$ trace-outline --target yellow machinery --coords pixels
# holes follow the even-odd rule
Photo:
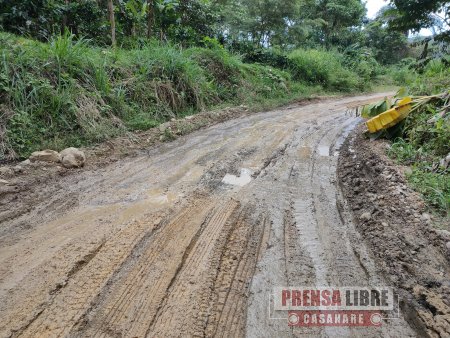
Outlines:
[[[389,128],[395,125],[407,117],[407,115],[411,112],[412,108],[412,97],[406,97],[398,102],[397,106],[382,113],[371,119],[366,122],[366,124],[370,133],[374,133],[379,131],[385,129]]]

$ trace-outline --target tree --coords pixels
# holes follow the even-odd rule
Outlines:
[[[111,42],[112,46],[116,46],[116,37],[115,18],[114,9],[113,0],[108,0],[107,4],[108,6],[109,20],[110,24]]]
[[[267,47],[277,45],[285,45],[290,29],[294,24],[295,20],[298,16],[299,4],[300,0],[286,0],[282,1],[274,0],[223,0],[214,2],[213,7],[216,13],[219,13],[218,18],[219,33],[222,33],[226,38],[243,42],[250,42],[262,47]]]
[[[389,12],[392,8],[389,6],[384,6],[379,12],[377,16],[374,20],[370,20],[365,26],[363,31],[364,39],[364,44],[371,49],[377,61],[383,64],[393,64],[398,62],[402,59],[407,56],[409,50],[407,38],[407,35],[402,32],[389,29],[385,13]]]
[[[151,38],[153,34],[154,18],[154,5],[153,0],[147,0],[147,38]]]
[[[333,45],[339,44],[341,40],[351,34],[353,29],[361,26],[365,13],[365,7],[361,0],[306,0],[301,7],[301,12],[306,13],[306,18],[310,20],[316,25],[315,32],[317,41],[329,48]]]
[[[365,43],[367,47],[371,48],[377,61],[383,64],[394,64],[398,62],[406,56],[408,52],[407,37],[402,33],[395,31],[389,30],[388,27],[379,20],[375,19],[366,25],[364,31]]]
[[[106,43],[107,35],[107,27],[103,24],[107,15],[106,6],[104,2],[93,0],[79,0],[75,1],[61,0],[0,0],[0,29],[17,34],[30,36],[45,41],[49,40],[53,34],[57,34],[67,29],[78,36],[82,36],[94,40],[100,44]]]
[[[390,15],[390,27],[399,31],[410,31],[417,32],[424,28],[430,28],[437,27],[439,30],[434,39],[450,41],[450,5],[448,0],[389,0],[394,7],[386,14]]]

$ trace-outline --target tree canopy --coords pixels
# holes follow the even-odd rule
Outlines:
[[[422,28],[432,28],[438,31],[435,38],[442,40],[450,41],[450,3],[446,0],[391,0],[392,7],[388,13],[391,19],[390,22],[391,27],[397,30],[406,31],[411,30],[418,33]]]
[[[365,6],[363,0],[165,0],[0,0],[0,29],[7,31],[47,41],[53,34],[68,30],[78,36],[90,39],[96,44],[101,45],[114,44],[116,39],[121,46],[134,46],[141,39],[150,38],[178,43],[183,46],[204,45],[205,38],[216,39],[224,46],[254,46],[251,48],[279,48],[285,50],[294,49],[298,47],[323,47],[327,49],[338,48],[342,50],[356,44],[377,50],[377,58],[383,60],[382,54],[388,49],[395,51],[397,59],[403,55],[406,31],[417,31],[425,27],[433,27],[441,38],[448,37],[449,19],[449,6],[446,0],[391,0],[391,5],[385,8],[381,16],[374,20],[367,20]],[[392,29],[389,33],[388,26]]]

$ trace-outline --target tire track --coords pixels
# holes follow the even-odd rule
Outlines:
[[[86,323],[78,330],[89,336],[100,337],[111,334],[133,336],[139,337],[144,336],[151,322],[156,314],[174,277],[183,265],[186,251],[195,243],[204,225],[211,217],[212,201],[198,200],[182,210],[173,220],[169,222],[150,238],[141,253],[134,257],[127,268],[118,272],[117,277],[110,288],[103,290],[99,301],[86,317]]]
[[[203,334],[203,326],[206,319],[210,296],[210,290],[217,273],[220,255],[226,242],[227,233],[226,224],[240,204],[235,200],[231,200],[225,204],[218,206],[210,220],[206,225],[194,247],[186,258],[186,263],[176,277],[174,284],[168,291],[168,295],[158,313],[153,324],[148,330],[151,336],[162,337],[186,335],[195,336]],[[233,227],[232,223],[227,228]]]
[[[289,337],[306,334],[314,336],[386,336],[391,328],[395,334],[411,333],[403,321],[397,327],[390,325],[384,331],[340,329],[318,329],[303,331],[288,327],[285,319],[272,319],[268,313],[268,299],[274,286],[366,284],[383,281],[363,244],[355,245],[361,239],[355,231],[335,183],[336,156],[341,140],[356,120],[344,114],[345,106],[379,96],[357,98],[347,98],[286,110],[256,114],[215,126],[148,152],[149,155],[117,163],[80,183],[70,188],[70,194],[79,190],[87,193],[69,217],[58,216],[59,209],[25,231],[15,233],[13,239],[0,250],[0,260],[8,265],[4,267],[7,280],[0,290],[0,336],[47,337],[173,337],[187,336],[208,337]],[[222,184],[223,175],[239,173],[243,167],[253,171],[251,183],[243,187]],[[44,201],[36,210],[50,208]],[[16,259],[21,271],[13,269]],[[47,280],[52,285],[44,287]]]
[[[206,325],[204,336],[209,337],[242,337],[245,333],[245,329],[246,319],[245,315],[250,282],[255,270],[258,256],[260,251],[265,229],[267,225],[265,217],[254,220],[249,219],[245,215],[238,220],[231,234],[225,251],[222,257],[218,275],[214,284],[212,304],[210,311],[211,314]]]
[[[86,266],[72,277],[63,288],[61,288],[52,301],[22,332],[18,331],[13,335],[19,335],[25,337],[62,336],[67,335],[72,328],[90,307],[90,303],[95,299],[107,282],[118,268],[126,261],[131,251],[139,245],[146,237],[150,237],[155,229],[159,226],[158,222],[150,221],[145,222],[137,222],[125,228],[109,241],[108,240]],[[123,250],[116,250],[119,246]]]

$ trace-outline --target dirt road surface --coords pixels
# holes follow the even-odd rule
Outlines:
[[[336,167],[339,148],[348,133],[360,121],[347,110],[364,102],[378,99],[386,94],[327,100],[301,107],[292,106],[282,110],[260,113],[225,122],[144,152],[137,158],[126,159],[100,169],[80,172],[43,186],[37,186],[38,196],[27,212],[2,222],[0,229],[0,337],[143,337],[200,336],[213,337],[289,337],[293,336],[328,337],[408,337],[416,334],[403,319],[386,322],[382,328],[357,328],[295,329],[288,327],[286,319],[271,319],[268,310],[270,292],[277,286],[367,286],[384,284],[364,243],[354,226],[346,204],[336,184]]]

